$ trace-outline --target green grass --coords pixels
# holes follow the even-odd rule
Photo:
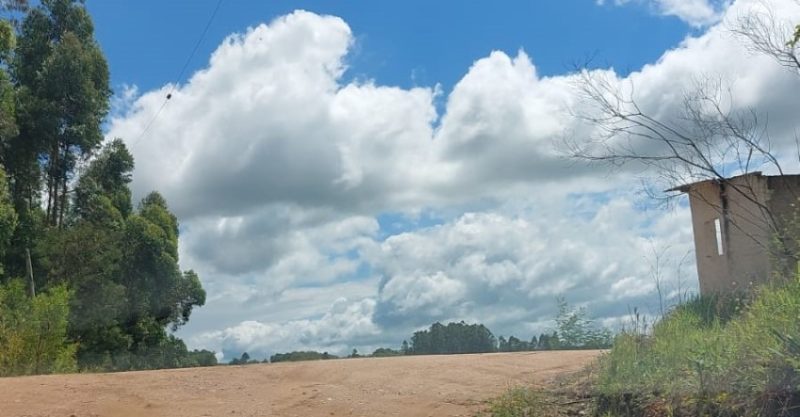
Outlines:
[[[618,335],[611,351],[601,359],[599,375],[596,384],[598,408],[610,415],[663,415],[780,416],[797,415],[800,410],[791,408],[800,403],[795,393],[800,385],[800,281],[795,280],[785,285],[762,288],[747,305],[741,297],[725,298],[714,297],[698,298],[676,308],[653,327],[652,334],[645,335],[628,332]]]

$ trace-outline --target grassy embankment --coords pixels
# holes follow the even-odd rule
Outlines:
[[[578,389],[566,390],[518,388],[491,403],[487,415],[496,417],[577,415],[620,416],[800,416],[800,280],[796,279],[785,285],[761,288],[748,303],[737,297],[709,297],[697,298],[678,306],[653,326],[652,331],[643,331],[639,325],[616,336],[613,348],[583,377],[586,381]],[[581,405],[577,411],[574,404]]]

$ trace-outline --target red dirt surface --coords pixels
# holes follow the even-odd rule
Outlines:
[[[0,378],[0,417],[166,417],[279,416],[283,417],[346,416],[376,417],[381,416],[423,417],[432,416],[472,416],[485,405],[485,401],[500,394],[511,387],[524,384],[543,385],[559,375],[579,370],[596,358],[600,351],[559,351],[490,354],[351,359],[305,362],[101,374],[60,375],[8,378]]]

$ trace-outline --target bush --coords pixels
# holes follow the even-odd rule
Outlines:
[[[389,357],[400,356],[404,354],[400,351],[391,349],[392,348],[378,348],[373,352],[371,356],[376,357]]]
[[[0,376],[22,375],[73,372],[77,370],[76,354],[77,346],[67,341],[67,328],[69,313],[69,302],[70,292],[63,286],[55,287],[31,299],[27,294],[25,284],[19,280],[13,280],[5,285],[0,285]]]
[[[588,319],[588,312],[583,308],[575,309],[570,307],[564,298],[558,298],[559,311],[555,320],[558,328],[555,334],[557,342],[554,347],[551,342],[550,348],[571,349],[598,349],[610,347],[612,340],[612,334],[610,330],[597,325],[592,320]]]

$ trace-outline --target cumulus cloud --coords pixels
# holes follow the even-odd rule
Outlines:
[[[631,3],[638,3],[645,4],[652,8],[656,13],[666,16],[674,16],[695,27],[703,27],[718,22],[731,2],[726,0],[613,0],[613,4],[618,5],[623,5]],[[603,5],[608,2],[605,0],[597,0],[597,5]]]
[[[570,202],[534,204],[525,212],[468,213],[449,223],[423,230],[404,233],[390,237],[365,254],[366,258],[382,275],[375,320],[383,326],[420,327],[431,319],[450,320],[468,316],[493,324],[496,328],[510,330],[507,316],[498,321],[498,310],[525,306],[514,320],[518,324],[535,322],[551,314],[556,297],[565,296],[572,302],[584,305],[604,317],[621,314],[631,305],[646,306],[656,290],[650,268],[654,248],[669,248],[672,257],[689,252],[691,248],[691,226],[688,208],[681,208],[667,215],[659,211],[647,212],[636,209],[627,197],[592,205],[593,213],[571,214]],[[678,273],[679,260],[674,260],[664,267],[670,280],[666,286],[690,288],[685,272]],[[688,270],[693,268],[693,259],[689,259]]]
[[[171,98],[145,136],[131,145],[138,161],[134,191],[139,195],[157,184],[183,218],[224,213],[235,214],[273,204],[344,207],[369,205],[386,198],[401,201],[409,197],[409,185],[429,174],[425,169],[432,166],[424,152],[435,114],[432,88],[402,89],[378,86],[370,82],[339,85],[339,80],[346,66],[344,61],[353,39],[349,27],[339,18],[299,11],[227,38],[211,57],[208,68],[195,74],[186,85],[176,86]],[[130,137],[156,115],[170,86],[143,94],[125,117],[112,119],[109,136]]]
[[[329,281],[353,268],[347,254],[358,248],[365,239],[371,239],[378,231],[378,224],[374,218],[365,216],[333,217],[329,214],[282,206],[269,207],[263,210],[238,216],[203,217],[187,222],[182,234],[186,242],[183,248],[186,257],[210,272],[240,276],[256,274],[270,277],[270,284],[277,292],[290,284],[309,284]]]
[[[227,39],[213,55],[208,68],[195,74],[186,86],[179,86],[145,137],[130,144],[137,159],[134,189],[139,196],[156,187],[166,196],[182,220],[206,216],[240,216],[258,212],[308,210],[372,215],[385,211],[400,211],[462,203],[484,196],[506,198],[516,185],[583,183],[596,176],[597,170],[564,162],[557,140],[565,135],[589,135],[591,128],[581,125],[571,113],[586,105],[576,93],[574,75],[540,77],[530,57],[522,50],[513,57],[498,51],[476,61],[448,95],[441,121],[434,105],[437,87],[405,89],[377,85],[372,82],[343,82],[342,77],[353,34],[340,18],[297,12]],[[668,120],[679,117],[683,94],[705,75],[729,80],[738,106],[788,113],[798,108],[790,94],[763,94],[763,91],[793,91],[799,80],[766,57],[753,54],[721,24],[665,53],[659,61],[623,78],[607,70],[616,85],[636,85],[636,98],[648,112]],[[135,137],[163,104],[164,89],[143,94],[124,117],[112,118],[108,136]],[[733,19],[753,6],[754,1],[742,0],[727,10]]]
[[[646,258],[652,245],[672,248],[679,259],[692,246],[686,207],[671,214],[639,207],[629,190],[636,182],[637,171],[608,173],[605,169],[566,161],[558,143],[565,137],[590,138],[594,128],[575,119],[573,113],[592,110],[576,91],[576,74],[542,77],[528,53],[495,51],[476,61],[449,93],[435,86],[406,89],[344,79],[354,35],[343,19],[299,11],[228,37],[212,56],[208,65],[185,84],[137,94],[133,89],[109,123],[108,136],[126,138],[137,162],[133,186],[137,197],[155,188],[163,193],[181,220],[181,258],[183,266],[198,269],[209,294],[209,304],[197,313],[184,332],[192,344],[230,351],[249,349],[334,348],[394,341],[435,320],[460,319],[486,322],[507,333],[518,323],[530,331],[544,326],[554,310],[554,299],[559,293],[609,319],[622,315],[628,306],[650,304],[655,292]],[[751,53],[726,27],[759,2],[740,0],[725,9],[721,3],[663,1],[657,3],[660,10],[700,24],[721,13],[719,23],[664,54],[659,60],[623,77],[610,68],[596,71],[624,89],[632,85],[641,107],[664,121],[679,121],[682,97],[703,75],[729,80],[738,108],[756,108],[768,115],[794,115],[800,108],[795,96],[800,80],[767,58]],[[386,236],[378,217],[389,212],[412,216],[426,210],[440,215],[441,224]],[[792,117],[772,117],[769,130],[777,143],[793,138]],[[800,17],[797,5],[787,0],[774,2],[778,13],[788,19]],[[443,113],[436,112],[435,100],[445,94]],[[158,114],[144,138],[138,134]],[[174,93],[159,114],[168,90]]]
[[[664,302],[674,301],[676,295],[693,290],[693,257],[684,255],[691,252],[691,225],[688,207],[682,206],[668,214],[638,210],[625,195],[608,201],[577,203],[588,196],[577,196],[558,211],[553,205],[532,203],[525,211],[508,208],[492,213],[466,213],[447,223],[397,235],[364,246],[362,256],[380,279],[376,293],[357,299],[337,299],[319,318],[272,323],[265,319],[244,321],[220,330],[205,331],[190,340],[193,344],[227,352],[228,357],[246,351],[271,353],[288,349],[314,349],[344,354],[354,347],[374,347],[382,343],[396,348],[415,329],[425,327],[435,320],[465,320],[484,323],[500,334],[528,337],[551,327],[557,298],[563,296],[572,304],[586,307],[600,319],[614,320],[627,314],[631,306],[653,314],[658,314],[655,262],[659,262]],[[582,207],[581,213],[571,213],[573,207]]]
[[[361,346],[371,343],[371,339],[380,334],[380,330],[372,322],[371,317],[375,302],[369,298],[350,303],[345,297],[336,300],[322,317],[316,320],[293,320],[279,324],[266,323],[252,320],[246,320],[233,327],[201,334],[191,339],[194,344],[202,346],[212,346],[223,353],[223,359],[231,359],[246,351],[257,360],[263,354],[265,358],[273,353],[294,350],[302,347],[323,352],[342,353],[352,346]]]

